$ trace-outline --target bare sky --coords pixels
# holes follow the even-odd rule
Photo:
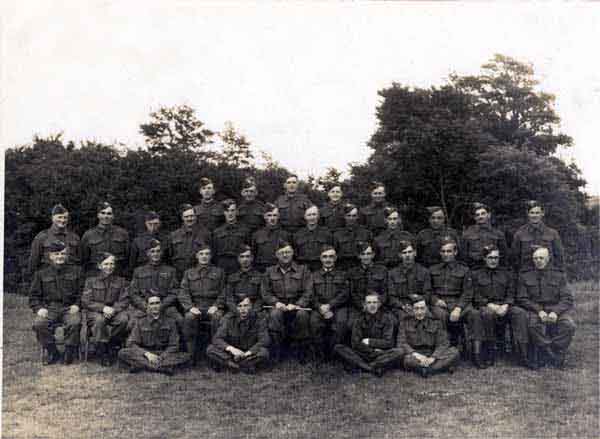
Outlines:
[[[365,145],[376,126],[377,91],[394,81],[422,87],[442,83],[449,73],[477,74],[480,66],[497,52],[533,63],[543,90],[557,95],[556,109],[563,121],[562,130],[574,138],[576,146],[560,154],[567,160],[575,160],[585,174],[590,192],[600,194],[599,160],[596,146],[600,113],[600,59],[597,46],[600,39],[600,4],[562,3],[525,4],[451,3],[311,3],[293,4],[205,3],[193,1],[6,1],[2,15],[2,97],[1,138],[3,147],[30,142],[35,133],[43,135],[63,131],[66,140],[122,141],[130,145],[144,144],[137,127],[159,106],[185,103],[193,107],[210,129],[220,130],[228,119],[257,147],[268,152],[279,162],[302,175],[323,173],[329,165],[346,171],[348,162],[362,162],[371,152]]]

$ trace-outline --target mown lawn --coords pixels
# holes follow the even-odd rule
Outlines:
[[[438,376],[423,380],[399,370],[391,372],[381,379],[368,375],[348,375],[337,365],[328,365],[317,372],[308,367],[286,362],[269,373],[253,376],[214,373],[203,365],[170,377],[153,374],[132,375],[116,367],[107,370],[92,362],[68,367],[60,365],[42,367],[38,359],[39,352],[31,328],[31,316],[24,297],[6,294],[4,302],[2,438],[12,438],[82,438],[318,438],[514,438],[552,437],[599,438],[598,298],[600,291],[597,285],[580,283],[572,286],[576,298],[578,330],[570,350],[566,370],[545,369],[534,372],[503,362],[495,368],[479,372],[464,362],[453,376]]]

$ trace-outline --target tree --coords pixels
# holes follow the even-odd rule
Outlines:
[[[317,179],[317,185],[327,191],[328,190],[337,185],[342,185],[341,177],[342,173],[334,167],[328,167],[326,173],[322,176]]]
[[[145,136],[145,141],[149,151],[156,154],[163,154],[168,151],[192,151],[200,154],[202,148],[211,143],[214,133],[210,130],[204,127],[204,123],[197,118],[195,110],[185,104],[171,107],[163,107],[156,111],[150,113],[150,122],[141,124],[139,132]]]
[[[250,143],[243,134],[237,132],[232,122],[227,121],[223,130],[219,135],[222,142],[221,151],[217,153],[217,161],[238,168],[250,168],[253,164],[254,156],[250,149]]]
[[[475,76],[459,76],[455,74],[450,76],[450,83],[473,98],[475,115],[484,123],[486,130],[500,142],[531,150],[539,154],[546,155],[556,152],[558,147],[570,147],[573,141],[571,137],[558,131],[559,117],[554,109],[555,95],[535,90],[539,83],[535,78],[532,64],[522,62],[507,56],[496,54],[492,60],[482,66],[482,74]]]

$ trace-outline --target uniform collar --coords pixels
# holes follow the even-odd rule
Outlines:
[[[60,229],[53,224],[52,224],[50,228],[50,231],[55,235],[66,235],[67,233],[67,228]]]

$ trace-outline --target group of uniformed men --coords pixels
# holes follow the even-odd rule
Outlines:
[[[204,177],[200,181],[201,204],[181,206],[182,226],[165,237],[160,230],[160,217],[152,211],[145,216],[146,232],[131,242],[127,231],[113,224],[114,207],[104,201],[97,208],[98,224],[80,238],[68,229],[69,211],[59,204],[52,209],[52,226],[34,237],[29,268],[33,274],[29,302],[35,315],[33,327],[42,346],[47,350],[46,365],[58,362],[62,355],[56,347],[54,328],[64,326],[64,363],[70,364],[78,353],[82,320],[98,360],[107,367],[119,358],[135,372],[145,369],[167,373],[205,353],[209,364],[216,370],[227,369],[252,373],[262,366],[274,363],[290,350],[301,360],[323,361],[337,355],[350,371],[362,370],[379,376],[388,368],[400,365],[425,377],[441,371],[452,371],[459,358],[458,346],[471,353],[473,364],[480,369],[495,364],[498,349],[504,351],[505,329],[510,324],[513,348],[523,365],[535,369],[546,363],[560,368],[575,330],[572,299],[563,269],[563,249],[558,233],[543,223],[544,208],[534,200],[527,203],[527,223],[516,232],[509,250],[503,233],[491,226],[491,208],[474,202],[472,212],[475,223],[461,235],[447,225],[442,207],[428,207],[430,226],[415,236],[403,229],[400,211],[386,201],[385,187],[379,183],[372,185],[372,203],[362,208],[344,201],[340,186],[331,187],[327,204],[317,208],[298,188],[298,177],[292,176],[285,181],[284,192],[273,204],[258,201],[255,180],[248,178],[241,189],[242,201],[216,201],[214,183]]]

